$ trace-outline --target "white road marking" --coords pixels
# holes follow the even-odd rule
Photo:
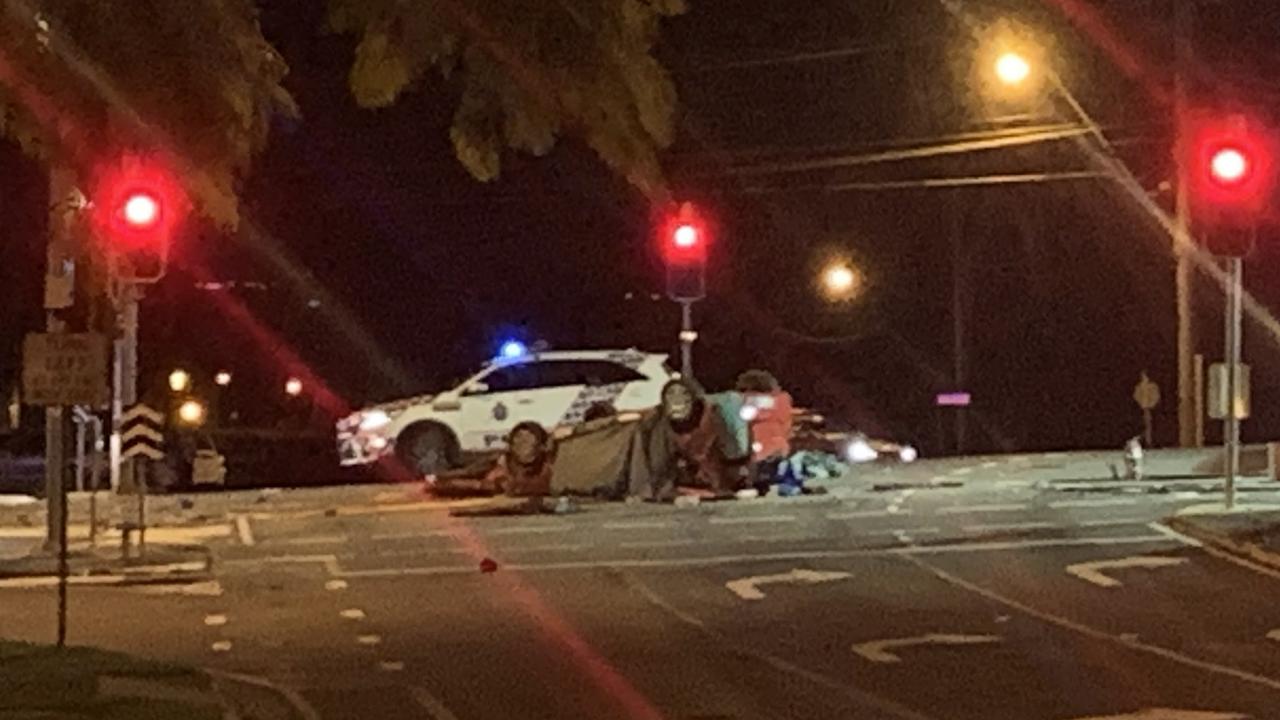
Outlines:
[[[1122,647],[1139,651],[1193,668],[1233,678],[1268,688],[1274,691],[1280,691],[1280,680],[1256,674],[1240,669],[1190,657],[1164,647],[1149,644],[1136,640],[1127,640],[1112,634],[1049,612],[1038,609],[961,578],[910,554],[904,554],[909,561],[951,584],[1037,619],[1094,639],[1113,643]]]
[[[224,671],[205,667],[202,671],[213,676],[215,681],[220,678],[234,680],[259,687],[268,689],[285,698],[294,709],[302,720],[321,720],[319,713],[294,689],[276,684],[264,678],[256,676]]]
[[[498,528],[488,531],[488,535],[538,534],[545,534],[565,532],[570,530],[574,527],[565,523],[561,525],[535,526],[513,527],[506,527]]]
[[[362,620],[366,618],[366,614],[362,609],[356,608],[343,609],[339,614],[342,618],[352,620]]]
[[[760,600],[765,598],[765,594],[759,589],[759,585],[784,583],[789,584],[816,584],[850,578],[850,573],[817,571],[802,569],[797,569],[787,573],[772,575],[748,577],[730,581],[726,583],[726,588],[744,600]]]
[[[852,651],[872,662],[881,663],[900,663],[902,658],[889,650],[924,645],[944,645],[951,646],[988,644],[1001,642],[1001,637],[992,635],[929,634],[922,637],[880,640],[852,645]]]
[[[228,620],[227,616],[223,614],[212,614],[206,616],[204,619],[204,625],[214,627],[227,625]]]
[[[246,546],[254,546],[256,542],[252,528],[250,519],[244,515],[237,515],[235,518],[235,525],[240,543]]]
[[[212,651],[221,653],[228,652],[232,649],[232,642],[228,640],[221,640],[213,642],[210,647]]]
[[[1056,526],[1051,523],[1045,522],[1026,522],[1022,523],[994,524],[983,524],[967,525],[962,527],[962,531],[975,533],[1030,530],[1054,528]]]
[[[989,461],[982,463],[981,467],[985,469],[989,469],[997,467],[1000,463],[993,461]]]
[[[1221,712],[1171,709],[1167,708],[1151,708],[1132,713],[1103,716],[1092,716],[1075,719],[1079,720],[1246,720],[1249,716],[1231,712]]]
[[[433,720],[460,720],[443,703],[429,693],[426,689],[419,686],[409,686],[408,691],[413,700],[424,708]]]
[[[326,581],[324,586],[326,590],[333,591],[338,591],[347,589],[348,585],[347,581],[338,579]]]
[[[1154,569],[1179,565],[1189,562],[1188,558],[1182,557],[1142,556],[1135,556],[1126,558],[1080,563],[1067,566],[1066,572],[1080,579],[1102,587],[1117,587],[1123,585],[1120,581],[1104,574],[1103,570],[1114,570],[1132,568]]]
[[[1055,509],[1080,508],[1091,508],[1136,505],[1138,500],[1130,498],[1108,498],[1106,499],[1087,499],[1058,501],[1049,503],[1049,507]]]
[[[1276,629],[1269,632],[1266,637],[1270,640],[1277,642],[1280,642],[1280,629]]]
[[[1169,537],[1188,546],[1193,547],[1201,548],[1205,545],[1200,541],[1177,531],[1159,522],[1152,522],[1147,525],[1153,530]]]
[[[951,475],[958,476],[963,476],[973,473],[973,467],[962,467],[951,471]]]
[[[371,534],[370,539],[375,541],[396,540],[424,539],[431,538],[456,536],[462,534],[464,530],[460,529],[447,529],[422,532],[424,531],[397,533],[393,533]]]
[[[327,572],[332,575],[340,575],[341,571],[337,556],[332,554],[325,555],[270,555],[244,559],[231,559],[221,561],[220,565],[232,567],[256,567],[262,564],[309,564],[313,563],[322,565]]]
[[[156,595],[180,595],[214,597],[220,597],[223,593],[223,588],[217,580],[199,582],[177,585],[169,584],[147,585],[137,586],[137,590],[143,594]]]
[[[571,551],[578,551],[587,547],[583,544],[565,543],[533,546],[524,546],[501,550],[505,554],[509,554],[529,552],[548,552]]]
[[[368,635],[363,635],[357,636],[356,641],[358,644],[366,646],[374,646],[380,644],[382,640],[381,636],[374,634],[370,634]]]
[[[682,540],[643,541],[618,543],[620,547],[629,548],[652,548],[688,546],[697,544],[697,541],[688,539]]]
[[[797,519],[795,516],[781,515],[775,515],[773,516],[737,517],[725,518],[713,517],[708,521],[712,524],[721,525],[756,524],[785,523],[793,522]]]
[[[890,514],[898,514],[901,512],[901,508],[899,504],[895,503],[887,506],[886,512]]]
[[[1013,512],[1029,510],[1030,506],[1026,504],[1009,504],[992,504],[964,506],[950,506],[937,509],[937,514],[995,513],[1002,512]]]
[[[381,670],[389,672],[394,672],[403,671],[405,668],[405,663],[401,661],[382,661],[378,664]]]
[[[1077,538],[991,542],[979,542],[877,549],[821,550],[691,557],[647,558],[608,558],[597,560],[521,563],[506,564],[506,570],[523,572],[596,570],[603,568],[631,569],[636,568],[711,567],[781,561],[798,561],[906,555],[961,554],[1032,549],[1091,546],[1104,547],[1123,545],[1148,546],[1169,544],[1169,539],[1162,535],[1101,538]],[[389,578],[470,574],[475,572],[475,566],[468,564],[341,570],[335,573],[347,578]]]
[[[351,541],[346,535],[336,535],[334,536],[320,536],[296,538],[281,540],[280,544],[299,546],[328,545],[345,545]]]
[[[614,530],[656,529],[667,529],[676,527],[676,523],[659,521],[639,521],[635,522],[607,522],[602,525],[603,529]]]
[[[1141,525],[1148,525],[1150,524],[1147,518],[1117,518],[1115,519],[1085,520],[1077,522],[1079,526],[1086,527],[1099,527],[1118,526]]]
[[[827,519],[834,520],[844,520],[874,518],[890,517],[895,515],[902,516],[914,514],[912,510],[908,509],[895,512],[887,510],[867,510],[842,513],[831,513],[826,515]]]

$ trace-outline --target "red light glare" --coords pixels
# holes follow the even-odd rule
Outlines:
[[[146,229],[155,226],[160,218],[161,210],[160,203],[155,196],[145,192],[136,192],[129,195],[121,209],[121,215],[123,219],[129,226],[139,229]]]
[[[1213,180],[1222,185],[1237,185],[1248,179],[1252,169],[1252,164],[1247,154],[1239,148],[1227,146],[1214,151],[1210,161],[1210,172]]]
[[[698,243],[699,235],[697,228],[689,224],[681,224],[674,232],[673,237],[675,245],[680,248],[692,248]]]

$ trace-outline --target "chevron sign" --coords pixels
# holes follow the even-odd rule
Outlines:
[[[122,416],[121,454],[123,458],[133,458],[142,457],[160,461],[165,457],[164,446],[164,415],[142,403],[130,407]]]

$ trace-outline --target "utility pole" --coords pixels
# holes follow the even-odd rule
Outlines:
[[[949,204],[951,217],[952,273],[953,369],[953,392],[966,392],[967,374],[966,317],[967,311],[966,294],[967,270],[965,260],[963,231],[964,227],[963,207],[953,195]],[[954,419],[955,447],[957,455],[964,455],[966,447],[966,407],[953,407]]]
[[[1190,231],[1190,203],[1189,170],[1187,163],[1187,73],[1192,55],[1191,41],[1195,13],[1194,0],[1174,0],[1175,82],[1175,125],[1176,129],[1175,152],[1177,169],[1175,205],[1176,234],[1174,244],[1176,264],[1177,351],[1179,443],[1182,447],[1192,447],[1203,443],[1202,434],[1197,432],[1198,423],[1203,416],[1203,398],[1197,389],[1196,378],[1193,292],[1194,288],[1193,240]]]

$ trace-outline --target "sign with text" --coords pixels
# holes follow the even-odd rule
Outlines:
[[[24,340],[22,377],[23,399],[26,404],[48,406],[66,406],[83,405],[98,407],[106,405],[109,399],[108,381],[109,343],[104,335],[93,333],[64,334],[58,333],[31,333]]]

